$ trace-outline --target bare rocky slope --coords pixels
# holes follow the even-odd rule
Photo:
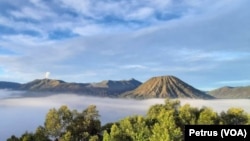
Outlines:
[[[127,92],[123,93],[120,97],[131,98],[143,99],[148,98],[186,98],[205,99],[211,99],[215,97],[209,95],[204,92],[197,89],[184,82],[178,78],[174,76],[160,76],[158,77],[154,77],[150,79],[144,83],[134,90]]]

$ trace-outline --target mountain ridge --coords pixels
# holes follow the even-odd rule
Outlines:
[[[118,94],[134,89],[140,85],[142,83],[139,81],[134,79],[117,81],[115,80],[108,80],[96,83],[84,83],[66,82],[61,80],[51,79],[36,79],[34,80],[26,83],[20,84],[21,83],[9,83],[13,85],[7,85],[10,84],[6,82],[0,83],[0,88],[2,87],[6,89],[18,90],[22,90],[34,93],[34,92],[38,92],[38,93],[42,92],[57,93],[55,92],[72,93],[86,95],[97,96],[101,96],[116,97]],[[18,86],[18,87],[14,86],[14,85],[15,84],[19,85]],[[100,86],[102,85],[107,85],[105,86]]]
[[[229,99],[232,98],[236,99],[243,98],[250,98],[250,86],[243,86],[237,87],[226,86],[219,88],[218,88],[210,91],[207,93],[217,98]]]
[[[33,93],[40,93],[41,97],[45,93],[73,93],[82,95],[99,96],[105,97],[138,98],[163,98],[167,97],[174,98],[197,98],[204,96],[206,100],[208,95],[212,97],[219,98],[250,98],[250,86],[235,87],[227,86],[222,87],[214,90],[206,91],[201,91],[188,84],[176,77],[171,75],[167,75],[165,76],[158,76],[152,77],[148,80],[153,80],[158,78],[158,80],[153,83],[149,83],[144,86],[147,81],[143,83],[133,78],[128,80],[106,80],[99,82],[90,83],[86,83],[66,82],[62,80],[50,79],[36,79],[32,81],[25,83],[21,83],[4,81],[0,81],[0,89],[20,90],[27,91],[31,97]],[[165,79],[164,81],[164,77],[170,78],[169,80]],[[199,97],[197,97],[195,93],[198,93]],[[167,83],[172,85],[164,85]],[[188,89],[192,89],[188,91]]]
[[[21,83],[13,82],[4,81],[0,81],[0,89],[14,89],[12,90],[19,88],[21,85]]]

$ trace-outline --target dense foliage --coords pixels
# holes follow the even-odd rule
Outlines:
[[[226,111],[219,113],[208,107],[204,107],[200,108],[192,107],[188,104],[181,106],[180,101],[166,99],[164,104],[158,104],[150,107],[150,108],[145,116],[131,116],[114,123],[109,123],[101,127],[98,111],[95,105],[91,105],[81,112],[74,110],[70,110],[67,106],[63,105],[58,109],[50,109],[46,116],[44,126],[39,126],[34,133],[25,132],[21,137],[12,136],[6,141],[50,141],[54,140],[65,141],[183,141],[185,125],[189,124],[193,125],[198,124],[203,124],[212,125],[216,124],[227,125],[241,125],[250,124],[250,115],[240,108],[230,108]]]

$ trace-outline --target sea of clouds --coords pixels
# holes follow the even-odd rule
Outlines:
[[[160,104],[164,103],[164,99],[135,100],[129,99],[119,99],[105,98],[93,97],[81,96],[73,94],[59,94],[43,97],[20,97],[26,92],[16,91],[0,90],[0,113],[1,117],[0,124],[0,140],[4,141],[5,140],[12,135],[20,136],[22,134],[26,131],[30,132],[34,132],[37,127],[44,124],[45,117],[49,109],[54,108],[58,108],[63,105],[67,105],[71,109],[76,109],[81,112],[91,104],[96,105],[100,115],[101,115],[100,119],[103,124],[110,122],[118,121],[126,116],[139,115],[145,115],[150,106],[156,104]],[[245,111],[250,113],[250,99],[235,99],[206,100],[184,99],[180,99],[182,105],[188,103],[192,106],[196,107],[200,107],[205,106],[213,108],[217,112],[225,111],[231,107],[236,107],[243,108]]]

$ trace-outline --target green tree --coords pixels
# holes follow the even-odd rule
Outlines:
[[[14,135],[11,136],[11,137],[6,140],[8,141],[20,141],[19,138]]]
[[[121,130],[115,123],[111,128],[111,130],[109,138],[110,140],[108,141],[133,141],[132,137],[126,133],[121,131]],[[107,139],[105,136],[105,140]]]
[[[99,111],[98,111],[96,106],[95,105],[91,105],[87,107],[83,112],[84,115],[86,119],[97,120],[99,119],[100,115],[99,116]]]
[[[89,140],[91,136],[97,135],[97,134],[101,132],[101,123],[99,119],[99,113],[95,105],[91,105],[88,107],[80,113],[76,112],[78,111],[73,111],[73,118],[69,125],[68,124],[67,131],[68,131],[72,134],[71,135],[72,140],[77,141],[82,139]]]
[[[91,136],[89,140],[90,141],[99,141],[99,137],[96,135],[92,136]]]
[[[176,112],[178,113],[175,119],[175,121],[178,127],[180,127],[182,132],[184,133],[185,129],[185,125],[193,125],[197,124],[197,122],[199,115],[199,110],[196,108],[192,107],[188,104],[186,104],[184,105],[179,107],[178,111]]]
[[[229,125],[243,125],[248,123],[248,114],[241,108],[230,108],[226,111],[228,112],[221,112],[220,117],[222,121],[222,124]]]
[[[34,135],[31,133],[26,132],[21,136],[20,141],[34,141]]]
[[[162,112],[162,108],[163,109],[167,111],[170,110],[174,110],[174,113],[175,117],[177,116],[177,112],[180,107],[180,101],[178,100],[174,100],[166,99],[164,104],[157,104],[150,107],[147,113],[147,118],[152,119],[152,120],[157,117],[159,116],[160,112]]]
[[[60,137],[65,131],[66,133],[66,128],[70,123],[72,120],[72,114],[71,112],[66,105],[62,105],[57,111],[55,108],[49,110],[49,111],[46,116],[45,123],[45,129],[50,136],[56,138]]]
[[[34,140],[37,141],[50,141],[49,137],[47,136],[45,128],[41,126],[39,126],[36,130],[34,134]]]
[[[199,116],[199,110],[196,108],[192,107],[188,104],[184,104],[186,105],[180,107],[179,110],[179,118],[182,124],[185,125],[196,124],[196,122]]]
[[[101,123],[99,119],[100,115],[99,116],[99,111],[97,109],[95,105],[91,105],[87,107],[83,112],[83,114],[85,118],[85,125],[87,128],[87,132],[91,135],[95,135],[100,132],[101,128]]]
[[[105,129],[107,133],[110,133],[111,129],[111,128],[114,123],[110,122],[112,123],[107,123],[101,127],[101,131],[105,131]]]
[[[199,117],[197,123],[198,124],[205,124],[209,125],[214,124],[219,124],[219,117],[217,113],[212,110],[212,109],[207,107],[203,107],[200,111]]]
[[[246,124],[250,125],[250,114],[248,114],[248,123]]]
[[[62,141],[71,141],[72,139],[71,132],[67,131],[67,132],[63,134],[63,136],[59,139]]]
[[[153,126],[152,130],[152,134],[150,138],[148,139],[151,141],[181,141],[183,136],[182,133],[181,128],[180,128],[176,125],[175,116],[175,110],[170,110],[162,109],[162,110],[157,118],[158,120],[158,122]]]
[[[61,133],[61,127],[60,118],[56,109],[54,108],[52,109],[50,109],[46,116],[45,124],[45,128],[48,134],[49,135],[53,137],[59,137]]]
[[[146,121],[144,117],[140,116],[133,116],[131,117],[127,117],[120,121],[119,124],[120,131],[123,133],[127,133],[125,134],[129,136],[134,140],[141,141],[147,141],[150,135],[150,131],[147,125],[146,126]]]
[[[108,132],[106,131],[108,130],[104,130],[103,133],[103,141],[110,141],[111,139],[111,138]]]
[[[176,123],[180,123],[179,118],[180,101],[178,100],[174,100],[166,99],[164,104],[159,104],[151,106],[147,113],[146,119],[147,118],[146,123],[149,129],[151,129],[151,132],[149,140],[152,141],[157,141],[155,140],[164,141],[177,141],[181,139],[182,137],[182,131],[179,127],[179,125],[181,125]],[[183,128],[184,130],[184,125]]]

